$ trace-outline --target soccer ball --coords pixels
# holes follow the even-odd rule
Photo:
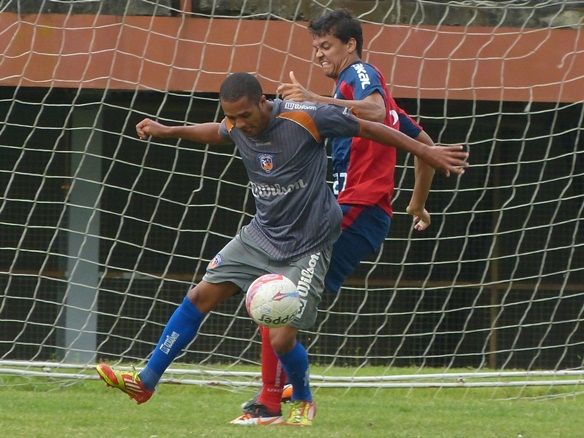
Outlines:
[[[246,294],[246,306],[248,313],[257,324],[266,326],[272,328],[281,327],[290,323],[298,312],[301,304],[299,294],[294,283],[286,277],[279,274],[266,274],[256,279],[250,286]]]

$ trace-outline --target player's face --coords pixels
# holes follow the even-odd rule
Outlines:
[[[265,96],[262,96],[259,103],[251,102],[247,97],[243,97],[235,102],[221,101],[224,114],[235,127],[240,130],[248,137],[257,137],[266,128],[269,121],[269,116],[270,112],[265,110],[267,103]]]
[[[336,79],[344,69],[358,59],[355,40],[351,38],[347,43],[343,43],[341,40],[330,34],[322,36],[313,36],[313,47],[315,50],[315,60],[323,69],[326,76],[331,78]]]

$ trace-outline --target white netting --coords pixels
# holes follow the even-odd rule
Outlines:
[[[473,167],[460,179],[437,176],[428,206],[434,214],[432,227],[421,236],[413,233],[404,210],[412,189],[412,158],[400,156],[392,233],[378,256],[363,263],[338,297],[326,297],[315,329],[303,335],[314,363],[351,367],[350,378],[339,378],[332,367],[320,377],[322,385],[389,386],[472,386],[470,378],[517,378],[534,384],[533,376],[553,376],[563,383],[581,383],[584,345],[584,292],[583,171],[584,72],[583,1],[378,1],[374,2],[162,1],[0,1],[0,361],[0,372],[46,374],[48,369],[88,366],[98,360],[142,362],[151,351],[169,315],[215,254],[253,214],[253,204],[236,150],[172,141],[138,141],[133,127],[145,115],[174,125],[221,119],[216,89],[229,71],[249,71],[258,75],[269,94],[294,70],[297,78],[321,94],[329,94],[333,85],[313,63],[306,21],[326,8],[348,6],[365,22],[365,59],[381,67],[398,102],[417,118],[437,143],[467,143]],[[205,321],[196,340],[178,360],[213,380],[212,368],[258,362],[258,337],[240,299],[234,298]],[[427,368],[439,368],[457,381],[448,383],[440,372],[418,381]],[[355,376],[371,364],[380,376],[361,381]],[[226,380],[250,382],[248,374],[231,373]]]

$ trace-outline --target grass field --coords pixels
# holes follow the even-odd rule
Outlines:
[[[584,437],[584,394],[551,397],[549,388],[534,388],[522,391],[518,399],[519,389],[353,389],[349,390],[321,388],[315,390],[318,412],[314,426],[302,429],[277,426],[258,428],[232,426],[228,422],[239,414],[239,404],[254,394],[252,389],[228,390],[224,388],[163,384],[149,403],[139,406],[117,390],[108,389],[99,381],[68,381],[52,382],[43,378],[0,377],[0,434],[5,437],[230,437],[299,436],[322,437],[521,437]],[[563,387],[551,390],[558,396],[563,392],[572,393],[583,388]]]

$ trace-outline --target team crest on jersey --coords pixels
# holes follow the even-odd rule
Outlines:
[[[221,265],[222,265],[223,261],[221,254],[217,254],[211,261],[208,265],[208,269],[211,270]]]
[[[270,154],[262,154],[258,156],[261,168],[267,173],[270,173],[273,169],[274,165],[273,160],[273,156]]]

